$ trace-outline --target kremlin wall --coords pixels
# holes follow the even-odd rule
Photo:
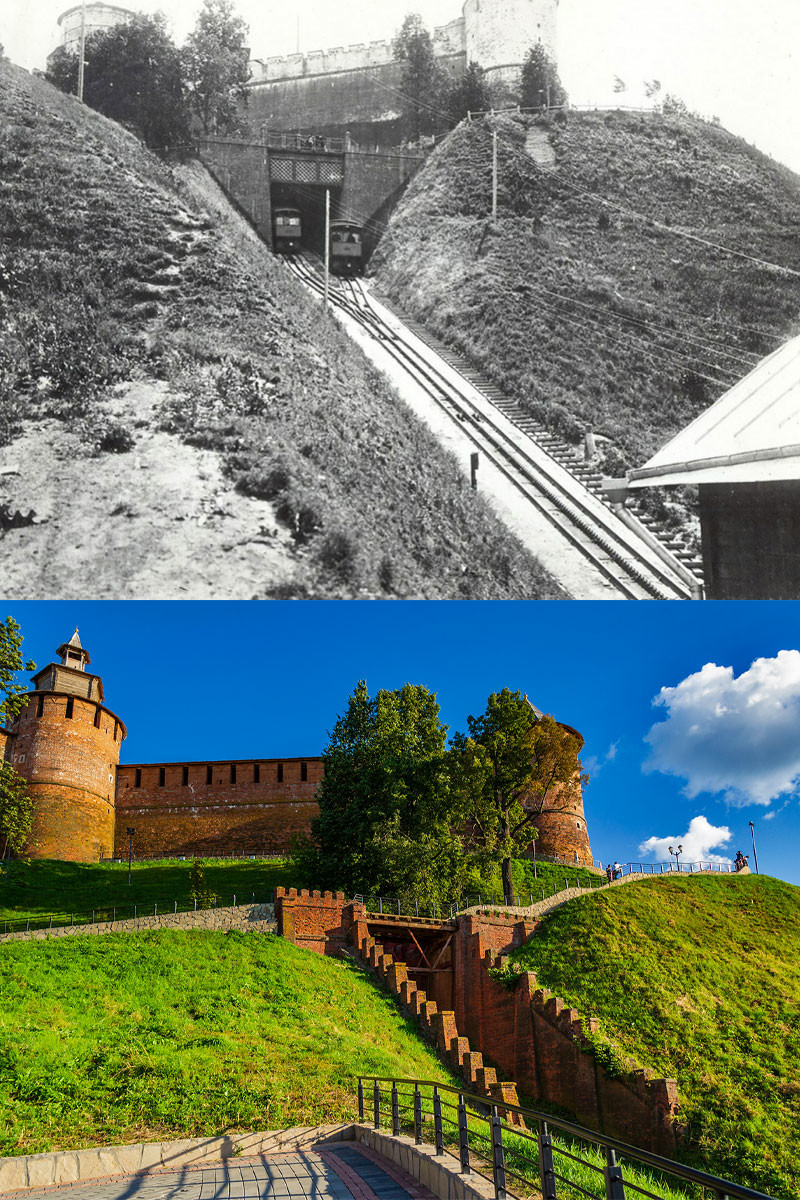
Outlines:
[[[314,795],[325,771],[322,758],[251,758],[240,760],[122,764],[118,762],[127,731],[124,721],[106,706],[102,679],[88,670],[91,660],[77,633],[57,649],[58,660],[34,674],[27,704],[10,729],[0,728],[0,754],[27,782],[36,806],[29,852],[33,857],[89,862],[127,856],[131,829],[135,857],[287,853],[293,834],[307,832],[318,810]],[[593,862],[579,784],[556,809],[536,816],[537,855],[590,866]],[[542,715],[531,706],[534,721]]]

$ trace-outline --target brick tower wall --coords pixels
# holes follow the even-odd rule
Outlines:
[[[10,761],[13,750],[14,736],[9,729],[0,726],[0,762]]]
[[[230,762],[123,765],[117,772],[117,828],[115,854],[123,857],[128,851],[127,827],[135,830],[133,849],[138,858],[148,854],[283,853],[289,851],[292,834],[309,831],[312,818],[319,812],[314,796],[324,773],[321,759],[251,760]],[[303,763],[306,767],[306,780],[301,779]],[[253,777],[258,766],[259,782]]]
[[[109,855],[113,847],[115,818],[114,805],[116,771],[125,728],[116,716],[99,703],[62,693],[33,692],[14,727],[13,767],[26,779],[35,804],[34,819],[28,850],[32,857],[82,861],[97,861]]]
[[[533,823],[538,832],[536,843],[536,855],[561,859],[577,865],[592,866],[593,860],[584,810],[580,783],[576,780],[572,788],[558,793],[551,807],[536,816]]]

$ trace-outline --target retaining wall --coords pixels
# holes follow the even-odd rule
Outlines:
[[[227,932],[233,930],[263,933],[277,933],[274,905],[269,904],[247,904],[234,907],[205,909],[183,913],[166,912],[162,914],[143,915],[132,919],[90,924],[74,925],[11,933],[0,936],[0,942],[42,940],[50,938],[135,932],[167,929]]]

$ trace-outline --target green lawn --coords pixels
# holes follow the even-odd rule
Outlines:
[[[155,905],[172,908],[176,900],[180,909],[189,903],[189,875],[191,859],[133,863],[129,887],[127,863],[82,864],[52,860],[36,860],[12,863],[9,878],[0,875],[0,931],[4,920],[47,919],[51,916],[57,921],[69,921],[72,916],[116,907],[120,917],[135,905],[140,909]],[[267,861],[245,859],[236,861],[202,860],[208,885],[219,896],[219,903],[231,903],[235,894],[239,903],[254,900],[258,902],[272,901],[276,886],[291,886],[289,868],[283,860]]]
[[[800,890],[775,879],[751,876],[648,881],[573,901],[549,915],[532,939],[510,956],[537,974],[540,982],[585,1015],[595,1015],[601,1022],[599,1054],[613,1069],[626,1056],[678,1081],[682,1115],[688,1127],[687,1154],[719,1174],[779,1196],[797,1197],[800,1185]]]
[[[7,944],[0,949],[0,1154],[9,1155],[104,1144],[219,1134],[225,1130],[268,1129],[355,1118],[355,1075],[367,1073],[454,1081],[389,997],[349,964],[300,950],[279,938],[265,935],[161,932]]]

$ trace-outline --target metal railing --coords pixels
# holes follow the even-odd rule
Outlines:
[[[224,908],[274,903],[274,893],[270,892],[267,898],[257,899],[254,891],[248,899],[244,893],[227,896],[215,896],[211,903],[185,899],[169,901],[154,901],[124,905],[108,905],[67,915],[45,913],[18,919],[13,918],[0,920],[0,936],[13,933],[110,923],[143,918],[173,915]]]
[[[429,1080],[359,1076],[357,1085],[359,1121],[366,1122],[368,1113],[374,1129],[382,1129],[382,1117],[392,1134],[413,1133],[415,1144],[433,1143],[437,1156],[448,1155],[459,1161],[459,1171],[467,1176],[473,1172],[493,1182],[496,1200],[514,1195],[508,1180],[518,1182],[522,1196],[540,1189],[542,1200],[579,1200],[627,1200],[629,1194],[659,1200],[687,1192],[687,1183],[715,1200],[772,1200],[768,1195],[623,1142],[555,1116]],[[590,1189],[594,1180],[599,1190]]]
[[[300,151],[318,153],[341,154],[346,150],[346,144],[345,139],[324,136],[312,133],[284,133],[267,131],[262,127],[263,144],[270,149]]]
[[[210,861],[269,861],[282,862],[288,859],[289,855],[262,850],[221,852],[196,850],[198,851],[177,852],[173,851],[132,853],[131,862],[140,863],[163,861],[181,862],[196,859],[201,862]],[[129,854],[106,856],[101,851],[100,862],[127,863]]]

